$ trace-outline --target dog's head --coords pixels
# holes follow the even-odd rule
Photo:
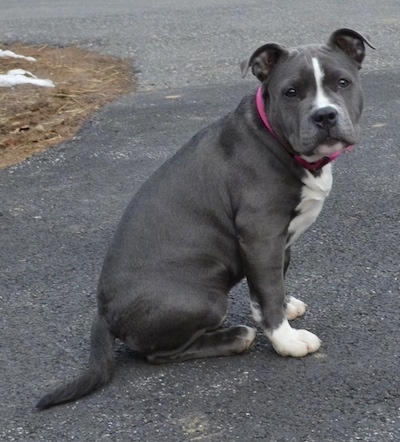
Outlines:
[[[315,161],[326,155],[331,154],[357,142],[359,135],[359,120],[363,106],[363,95],[359,80],[358,72],[361,67],[365,54],[365,44],[373,48],[372,44],[362,35],[352,29],[339,29],[332,34],[326,45],[311,45],[288,49],[276,43],[271,43],[261,46],[247,59],[241,63],[242,76],[245,76],[250,68],[255,76],[263,83],[263,93],[265,108],[274,131],[281,141],[310,161]]]

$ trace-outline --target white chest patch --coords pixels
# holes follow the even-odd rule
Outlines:
[[[296,209],[297,214],[292,220],[289,225],[288,231],[289,237],[286,247],[288,247],[296,241],[299,236],[316,220],[323,206],[324,200],[328,196],[332,186],[332,169],[331,164],[327,164],[322,170],[321,176],[315,177],[310,171],[306,170],[306,175],[303,181],[303,186],[301,194],[301,200]]]

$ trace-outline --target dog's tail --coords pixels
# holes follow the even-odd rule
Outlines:
[[[42,410],[58,404],[78,399],[92,392],[106,383],[110,378],[112,374],[114,365],[114,345],[115,337],[110,331],[104,317],[97,315],[93,322],[91,334],[91,350],[88,370],[76,379],[46,395],[37,403],[36,408]]]

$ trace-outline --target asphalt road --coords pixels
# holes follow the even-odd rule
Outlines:
[[[6,441],[305,441],[400,441],[399,345],[399,240],[400,204],[399,147],[400,81],[399,66],[400,5],[397,0],[313,1],[242,1],[114,0],[60,1],[0,0],[0,41],[66,45],[73,44],[102,53],[134,57],[140,90],[104,108],[89,120],[74,140],[0,173],[0,322],[0,439]],[[314,331],[325,342],[320,352],[299,360],[277,357],[260,330],[251,353],[238,357],[204,360],[153,367],[132,356],[123,345],[117,345],[117,370],[113,381],[106,388],[80,401],[37,413],[33,406],[43,393],[80,372],[87,362],[91,318],[95,308],[95,289],[104,253],[124,207],[146,177],[196,131],[234,107],[257,83],[254,79],[241,80],[237,63],[264,42],[275,41],[288,45],[324,41],[333,29],[350,26],[369,35],[378,51],[369,50],[361,76],[366,96],[362,139],[355,150],[335,162],[334,187],[317,222],[293,247],[293,264],[288,276],[288,290],[309,304],[308,314],[294,325]],[[234,288],[228,323],[252,325],[246,284]]]

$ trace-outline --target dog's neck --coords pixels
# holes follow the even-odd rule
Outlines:
[[[317,171],[321,169],[327,164],[333,161],[341,155],[342,151],[335,152],[328,156],[325,156],[319,160],[315,162],[309,162],[303,158],[291,148],[282,143],[273,130],[266,113],[263,99],[262,94],[262,86],[260,85],[257,91],[256,96],[256,103],[258,112],[260,117],[264,124],[267,129],[271,134],[279,143],[282,146],[292,155],[294,159],[299,165],[308,170],[312,172]],[[349,146],[345,149],[348,150],[354,146]]]

